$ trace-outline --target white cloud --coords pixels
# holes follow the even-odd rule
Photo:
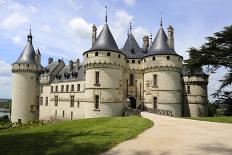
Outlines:
[[[138,43],[141,45],[142,45],[142,39],[145,35],[149,35],[149,33],[147,29],[141,26],[137,26],[139,27],[134,28],[133,33],[135,37],[136,38]]]
[[[82,18],[80,17],[76,17],[78,18],[73,18],[70,22],[69,24],[70,26],[76,33],[79,38],[88,39],[90,38],[91,34],[91,28],[93,24],[89,23]]]
[[[5,61],[0,60],[0,77],[10,76],[11,74],[11,65],[6,63]]]
[[[136,0],[123,0],[124,3],[130,6],[133,6],[135,4]]]
[[[21,40],[21,36],[17,35],[13,37],[12,36],[12,41],[16,44],[20,43],[22,39]]]
[[[50,26],[46,25],[42,25],[41,27],[41,31],[46,32],[44,33],[48,33],[52,32],[52,30]]]
[[[1,27],[5,29],[14,29],[19,27],[23,24],[28,22],[29,21],[27,17],[17,12],[14,13],[5,18],[0,24]]]

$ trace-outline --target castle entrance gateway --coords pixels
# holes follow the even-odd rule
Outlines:
[[[136,109],[136,98],[134,97],[129,97],[130,103],[129,101],[129,106],[134,109]]]

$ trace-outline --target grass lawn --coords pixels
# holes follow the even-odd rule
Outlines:
[[[191,119],[203,121],[217,122],[224,123],[232,123],[232,116],[228,117],[229,116],[223,116],[221,117],[195,117],[191,118]]]
[[[128,117],[120,117],[98,118],[86,119],[49,124],[45,126],[41,126],[25,128],[11,129],[4,130],[0,130],[0,154],[20,154],[24,155],[29,154],[74,154],[78,155],[91,154],[99,154],[103,152],[108,150],[117,144],[121,142],[135,137],[149,127],[153,126],[153,122],[147,119],[141,117],[133,116]]]

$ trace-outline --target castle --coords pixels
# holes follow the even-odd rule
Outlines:
[[[109,28],[106,17],[106,23],[97,37],[97,29],[94,24],[92,28],[92,44],[91,48],[83,53],[83,64],[78,58],[74,61],[70,60],[68,65],[62,59],[55,61],[49,57],[47,67],[41,66],[41,55],[39,49],[35,52],[32,42],[32,36],[31,31],[27,37],[27,43],[23,51],[17,60],[12,64],[13,80],[12,103],[11,119],[13,123],[19,121],[25,122],[36,119],[45,120],[65,120],[96,117],[121,116],[123,113],[123,107],[126,105],[136,109],[141,105],[151,108],[168,110],[172,111],[172,115],[177,117],[186,116],[207,116],[207,92],[208,76],[199,68],[190,72],[182,67],[183,57],[177,54],[174,48],[174,30],[172,26],[169,26],[167,36],[161,24],[157,34],[153,41],[147,36],[143,36],[143,47],[139,46],[131,31],[127,34],[127,39],[122,49],[119,49]]]

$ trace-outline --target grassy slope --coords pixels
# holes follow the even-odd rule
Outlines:
[[[1,153],[6,154],[6,153],[13,154],[76,154],[80,155],[85,154],[98,154],[107,150],[111,148],[117,144],[128,139],[135,137],[140,133],[153,125],[152,121],[139,117],[132,116],[130,117],[122,117],[102,118],[86,119],[73,121],[69,121],[60,123],[50,124],[46,126],[41,126],[22,129],[18,129],[0,130],[0,149]]]
[[[221,117],[197,117],[191,118],[191,119],[203,121],[217,122],[224,123],[232,123],[232,117],[228,117],[225,116]]]

